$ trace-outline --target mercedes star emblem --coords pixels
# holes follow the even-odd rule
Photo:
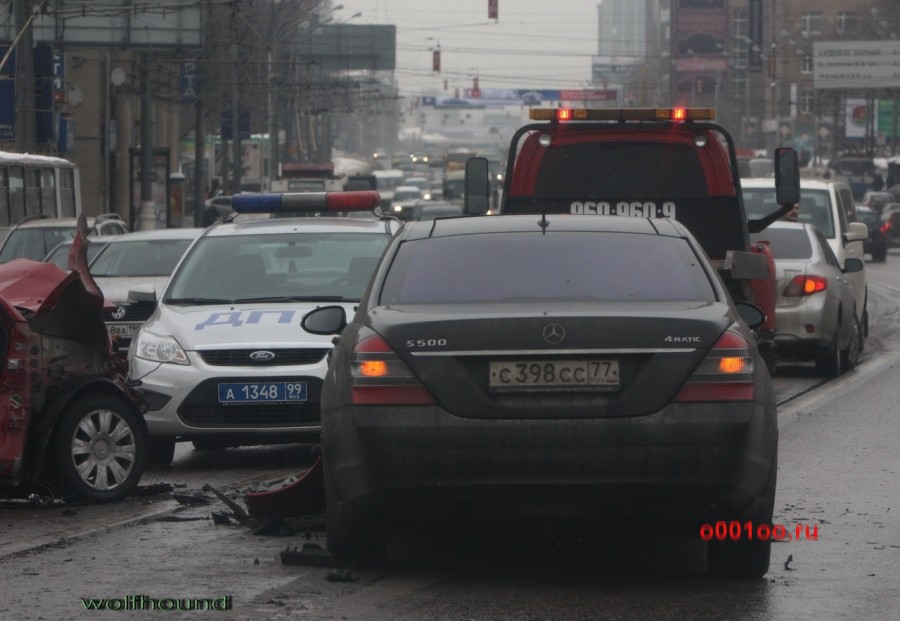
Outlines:
[[[546,325],[543,330],[543,339],[550,344],[555,345],[561,343],[565,338],[565,329],[559,324],[552,323]]]

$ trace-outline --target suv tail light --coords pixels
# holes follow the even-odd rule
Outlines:
[[[798,297],[810,295],[827,289],[827,279],[821,276],[796,275],[785,288],[783,292],[783,297]]]
[[[433,397],[380,335],[374,334],[360,340],[354,349],[351,365],[352,404],[357,405],[430,405],[435,403]]]
[[[749,345],[745,338],[737,332],[726,330],[694,371],[675,398],[675,402],[750,401],[754,399],[754,384],[753,380],[754,364]]]

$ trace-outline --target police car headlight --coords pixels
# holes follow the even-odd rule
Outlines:
[[[132,350],[135,357],[150,361],[186,365],[190,365],[189,359],[180,344],[173,337],[160,336],[142,329],[132,344]]]

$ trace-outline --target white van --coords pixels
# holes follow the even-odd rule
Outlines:
[[[372,174],[376,179],[376,189],[379,193],[381,198],[381,205],[383,210],[387,211],[392,203],[395,190],[402,184],[406,173],[398,169],[390,169],[388,170],[375,170]]]
[[[847,258],[864,258],[863,242],[868,236],[867,225],[858,221],[853,197],[849,186],[846,182],[808,179],[801,179],[801,199],[797,216],[797,221],[813,223],[820,230],[829,243],[842,270]],[[769,178],[741,179],[743,199],[748,219],[753,220],[771,213],[778,208],[775,198],[774,180]],[[868,333],[867,292],[866,270],[845,274],[854,289],[856,301],[856,314],[864,338]]]

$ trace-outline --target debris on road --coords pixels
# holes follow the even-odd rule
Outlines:
[[[326,578],[329,582],[355,582],[360,580],[360,577],[354,575],[348,570],[341,570],[335,569],[328,574]]]
[[[202,489],[204,491],[211,492],[215,495],[232,510],[234,516],[241,524],[246,525],[250,522],[250,517],[244,509],[236,502],[209,484],[205,484]]]
[[[289,477],[283,481],[264,490],[246,493],[245,498],[250,516],[255,518],[296,517],[324,514],[325,510],[324,475],[321,457],[318,457],[311,467],[302,475]]]
[[[212,502],[209,497],[198,494],[172,493],[171,497],[176,500],[179,504],[191,506],[203,506],[208,505]]]
[[[330,567],[334,565],[334,560],[330,553],[320,545],[313,542],[303,544],[300,548],[294,547],[293,550],[289,547],[280,553],[283,565],[300,565],[309,566]]]

